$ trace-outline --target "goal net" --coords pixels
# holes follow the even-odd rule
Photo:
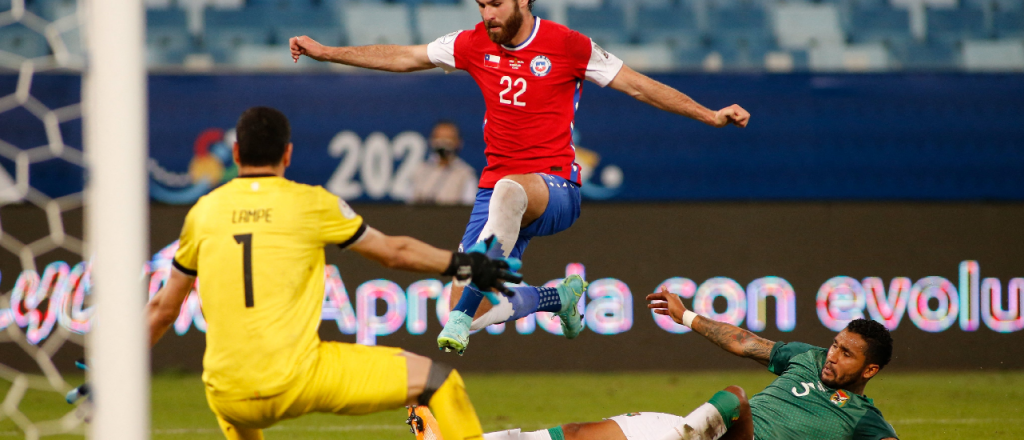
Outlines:
[[[140,277],[147,245],[144,159],[148,149],[145,137],[145,79],[142,30],[144,17],[141,2],[122,0],[0,0],[0,437],[33,439],[60,434],[87,434],[92,438],[148,438],[148,375],[141,310],[145,296]],[[65,393],[85,380],[92,382],[97,397],[77,406],[63,404]],[[72,366],[76,358],[87,357],[92,368],[85,377]],[[110,46],[111,32],[134,41]],[[111,50],[121,50],[122,60],[111,63]],[[94,279],[104,280],[93,290]]]

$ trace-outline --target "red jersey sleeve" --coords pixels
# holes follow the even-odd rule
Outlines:
[[[619,58],[603,49],[586,36],[575,31],[570,31],[566,37],[566,48],[578,78],[584,78],[602,87],[607,86],[621,70],[623,63]]]

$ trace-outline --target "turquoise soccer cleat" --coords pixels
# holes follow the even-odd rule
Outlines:
[[[562,305],[562,310],[558,313],[561,323],[563,334],[567,339],[575,339],[583,329],[583,316],[578,310],[577,305],[580,299],[587,289],[588,283],[582,279],[579,275],[571,275],[563,280],[556,288],[559,294]]]
[[[463,355],[468,345],[470,333],[470,328],[473,318],[465,313],[457,310],[451,312],[447,322],[437,339],[439,350],[447,352],[456,351],[460,356]]]

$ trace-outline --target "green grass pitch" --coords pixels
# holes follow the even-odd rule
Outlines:
[[[709,398],[714,392],[730,384],[741,385],[752,396],[775,377],[767,372],[740,372],[572,374],[466,374],[467,387],[486,431],[518,427],[534,430],[574,421],[591,421],[627,412],[654,411],[685,414]],[[1021,439],[1024,435],[1024,372],[960,372],[926,373],[884,372],[868,385],[867,392],[903,439]],[[199,375],[163,374],[154,377],[152,384],[152,438],[161,440],[222,439],[213,416],[206,404]],[[283,422],[266,431],[266,439],[353,439],[408,440],[412,438],[404,424],[404,409],[366,416],[352,417],[317,414]],[[19,410],[33,420],[54,419],[69,410],[58,394],[32,391],[21,400]],[[0,420],[0,439],[25,438],[23,434],[9,418]],[[0,393],[6,397],[10,383],[0,381]],[[81,439],[82,435],[64,435],[44,438]]]

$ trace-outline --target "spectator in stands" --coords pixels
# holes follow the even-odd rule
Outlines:
[[[413,204],[462,205],[473,205],[478,187],[475,170],[458,156],[462,146],[462,141],[458,127],[454,122],[442,120],[434,126],[429,142],[432,152],[430,158],[417,169],[412,182],[412,193],[407,202]]]

